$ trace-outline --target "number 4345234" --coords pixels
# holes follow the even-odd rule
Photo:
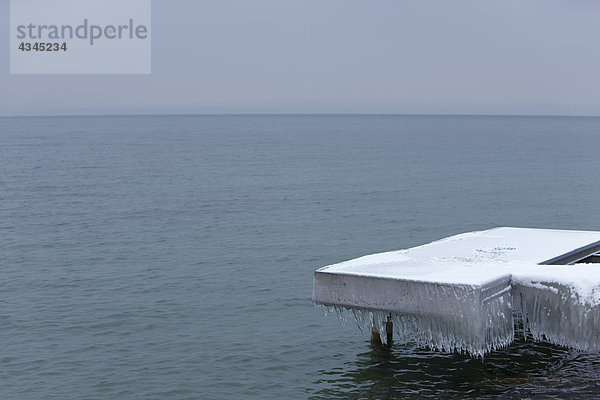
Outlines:
[[[25,51],[56,51],[54,52],[61,51],[67,51],[67,46],[66,42],[60,43],[39,43],[37,42],[33,43],[25,42],[21,42],[18,50]]]

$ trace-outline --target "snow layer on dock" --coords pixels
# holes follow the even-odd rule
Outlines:
[[[412,340],[433,348],[449,351],[465,351],[477,356],[508,344],[514,339],[515,318],[523,318],[525,326],[535,338],[580,349],[600,349],[600,305],[600,264],[552,265],[539,265],[549,261],[554,262],[563,255],[591,248],[600,241],[600,232],[568,231],[514,228],[497,228],[486,231],[462,234],[411,249],[375,254],[321,268],[315,272],[313,299],[316,303],[341,309],[353,310],[359,324],[374,325],[380,329],[381,337],[385,342],[384,326],[385,316],[391,316],[395,323],[397,336],[402,340]]]
[[[485,231],[466,233],[447,238],[414,248],[370,255],[321,268],[316,272],[337,273],[352,275],[371,276],[379,278],[422,280],[428,282],[481,285],[494,279],[494,270],[503,273],[511,273],[524,266],[538,264],[587,245],[600,241],[600,232],[570,231],[517,228],[496,228]]]

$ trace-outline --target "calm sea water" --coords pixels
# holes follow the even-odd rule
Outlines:
[[[600,230],[600,118],[394,116],[161,116],[133,117],[0,118],[0,399],[363,399],[487,397],[592,398],[600,395],[600,355],[581,353],[549,345],[519,342],[482,360],[396,344],[390,352],[374,349],[354,325],[342,326],[333,315],[326,317],[311,303],[312,273],[318,267],[365,254],[409,247],[457,233],[503,226]]]

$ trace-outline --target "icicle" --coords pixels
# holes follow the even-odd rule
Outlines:
[[[337,306],[324,307],[325,313],[335,313],[342,324],[346,325],[350,321],[354,320],[364,335],[370,335],[373,327],[378,331],[382,344],[387,344],[386,322],[390,313],[395,333],[395,343],[414,342],[421,346],[441,351],[467,353],[475,357],[482,357],[487,353],[507,346],[513,342],[516,334],[524,340],[542,340],[558,345],[570,347],[580,350],[600,351],[600,304],[585,300],[574,288],[556,283],[513,283],[513,286],[500,290],[491,296],[483,299],[481,304],[473,304],[465,301],[463,310],[441,310],[436,314],[427,314],[418,310],[411,313],[401,314],[387,309],[348,308]],[[409,294],[416,304],[420,304],[421,300],[436,296],[447,297],[451,296],[462,301],[462,291],[451,288],[438,288],[437,293],[429,293],[425,287],[423,290],[415,289]]]
[[[514,294],[522,299],[520,303],[520,312],[523,317],[524,328],[529,331],[533,340],[544,340],[554,344],[582,350],[600,351],[600,305],[586,303],[575,290],[566,285],[548,283],[544,284],[539,283],[535,285],[515,285]]]

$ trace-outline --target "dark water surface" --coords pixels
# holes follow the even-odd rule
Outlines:
[[[310,301],[314,268],[370,253],[410,247],[461,232],[507,226],[600,230],[600,119],[553,117],[339,116],[162,116],[140,117],[0,118],[0,345],[0,399],[315,399],[504,397],[525,398],[592,398],[600,396],[600,355],[581,353],[549,345],[520,342],[480,360],[397,344],[390,352],[373,349],[355,326],[341,326],[334,316],[325,317]]]

